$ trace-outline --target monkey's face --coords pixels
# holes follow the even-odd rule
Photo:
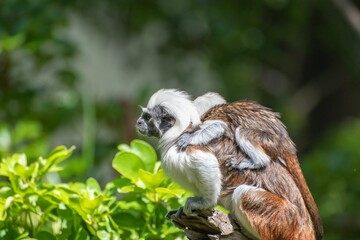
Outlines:
[[[159,138],[161,138],[170,128],[174,126],[175,122],[175,119],[164,107],[160,106],[156,106],[153,108],[144,108],[143,111],[136,124],[138,131],[142,134],[149,136],[153,136]]]

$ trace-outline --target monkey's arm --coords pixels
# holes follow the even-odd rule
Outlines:
[[[192,145],[205,145],[207,144],[214,139],[215,139],[221,136],[226,132],[227,128],[227,124],[224,122],[220,120],[207,120],[198,126],[198,129],[192,132],[187,132],[181,135],[176,143],[177,146],[182,150],[186,148],[187,146]]]

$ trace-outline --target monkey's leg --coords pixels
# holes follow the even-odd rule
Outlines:
[[[297,207],[285,199],[281,198],[280,196],[267,191],[261,188],[245,185],[241,185],[236,188],[233,194],[233,212],[237,220],[245,229],[248,234],[256,238],[269,240],[276,239],[285,239],[308,240],[315,240],[313,228],[310,221],[301,216]]]
[[[188,176],[192,175],[192,182],[196,190],[195,197],[189,197],[186,202],[183,210],[185,214],[191,214],[192,210],[199,209],[208,209],[213,207],[217,204],[217,200],[221,190],[221,175],[217,158],[209,152],[204,151],[200,150],[193,150],[197,147],[190,147],[187,152],[189,153],[189,167],[190,172]]]
[[[231,162],[229,162],[230,166],[234,169],[235,168],[239,170],[248,169],[259,169],[265,167],[270,163],[271,159],[265,152],[264,150],[259,143],[257,143],[250,139],[247,135],[252,135],[248,134],[244,134],[249,131],[245,131],[238,127],[235,131],[235,138],[236,142],[239,147],[247,156],[247,158],[240,161],[236,167],[231,165]],[[254,134],[255,136],[255,131]]]

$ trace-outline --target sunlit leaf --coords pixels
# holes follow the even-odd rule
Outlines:
[[[154,188],[159,187],[166,177],[163,171],[161,170],[154,174],[140,169],[139,172],[139,176],[140,178],[147,188],[152,189],[156,189]]]
[[[3,206],[0,202],[0,221],[5,221],[7,214],[6,209],[4,204]]]
[[[102,230],[101,231],[97,231],[97,233],[96,233],[98,238],[102,240],[109,240],[111,236],[110,233],[106,232],[108,231]]]
[[[46,164],[47,167],[49,167],[55,164],[57,164],[66,159],[70,156],[75,148],[73,145],[70,149],[69,147],[69,149],[64,146],[58,146],[52,151],[47,159]]]
[[[95,209],[99,207],[99,206],[102,202],[103,199],[102,196],[97,196],[93,198],[81,198],[80,203],[80,205],[85,212],[92,213]]]
[[[115,169],[121,174],[125,177],[135,182],[139,179],[139,172],[138,174],[139,169],[145,168],[144,167],[144,165],[140,158],[136,155],[132,153],[126,152],[121,152],[117,154],[116,155],[112,163],[113,168]]]
[[[131,147],[132,152],[139,156],[142,161],[143,161],[145,169],[144,167],[144,169],[150,172],[152,172],[154,171],[154,167],[157,160],[157,156],[155,150],[152,148],[153,147],[144,141],[140,140],[133,140],[130,145]]]
[[[124,193],[133,192],[135,190],[135,186],[124,186],[126,187],[118,188],[118,192],[120,193]]]
[[[91,190],[95,191],[96,193],[100,193],[101,191],[101,189],[99,183],[93,178],[89,178],[86,182],[86,187]]]

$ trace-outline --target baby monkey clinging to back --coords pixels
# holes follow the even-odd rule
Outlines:
[[[165,172],[179,185],[194,193],[195,197],[188,198],[184,207],[184,212],[188,214],[195,209],[213,208],[217,203],[228,209],[235,217],[247,236],[253,239],[322,239],[323,232],[317,208],[303,176],[297,159],[295,147],[278,115],[269,109],[251,101],[240,101],[226,104],[221,101],[205,106],[199,101],[194,103],[186,93],[170,89],[157,91],[150,99],[137,123],[137,127],[141,133],[159,138],[162,154],[162,164]],[[204,114],[200,117],[202,112],[197,109],[203,109]]]

